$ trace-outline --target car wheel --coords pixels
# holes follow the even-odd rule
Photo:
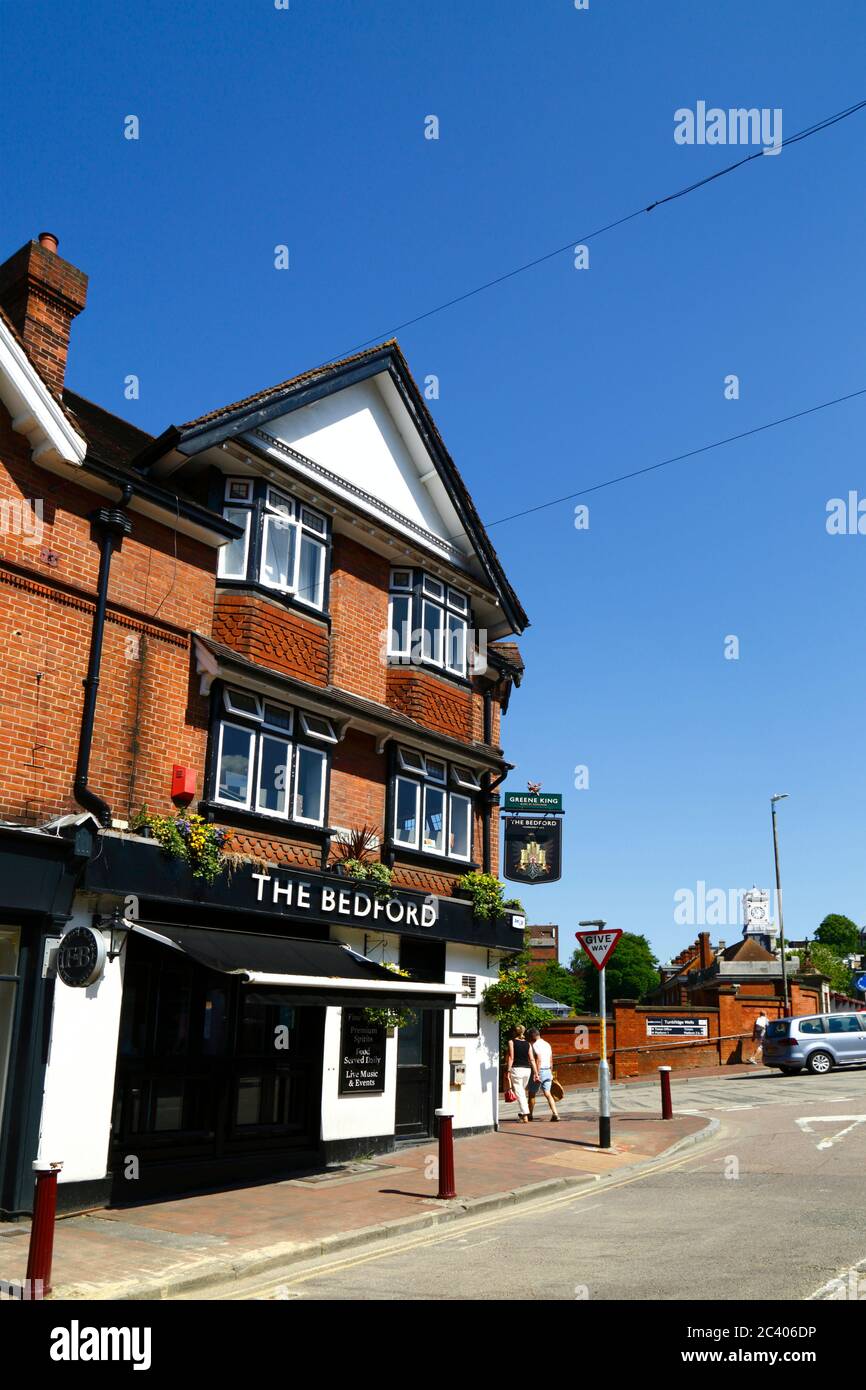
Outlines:
[[[807,1062],[808,1070],[813,1074],[827,1074],[832,1070],[834,1063],[833,1059],[829,1053],[821,1051],[816,1051],[810,1055]]]
[[[802,1070],[802,1066],[781,1066],[779,1069],[784,1076],[792,1076],[800,1074]]]

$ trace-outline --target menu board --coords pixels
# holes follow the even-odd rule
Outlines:
[[[363,1010],[343,1008],[342,1015],[341,1046],[339,1080],[339,1092],[340,1096],[365,1094],[372,1095],[383,1094],[385,1089],[385,1058],[386,1044],[384,1027],[367,1021]]]

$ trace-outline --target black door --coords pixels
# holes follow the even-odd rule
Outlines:
[[[442,1021],[441,1010],[413,1010],[409,1021],[398,1029],[395,1136],[403,1139],[428,1137],[434,1133],[434,1112],[441,1100],[442,1039]],[[444,979],[445,944],[405,937],[401,941],[400,965],[410,971],[413,979],[440,982]]]
[[[324,1009],[286,1006],[274,992],[263,995],[224,974],[210,971],[158,944],[132,936],[127,946],[112,1133],[113,1201],[137,1201],[141,1196],[212,1186],[310,1164],[319,1142]]]

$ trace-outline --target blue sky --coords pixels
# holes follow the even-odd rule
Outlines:
[[[4,255],[44,228],[59,234],[61,253],[91,274],[88,308],[75,325],[68,384],[154,431],[339,354],[456,295],[720,168],[745,150],[674,143],[674,111],[694,106],[781,108],[785,136],[866,96],[866,24],[861,1],[737,0],[721,6],[600,0],[577,12],[571,0],[295,1],[283,12],[271,0],[31,4],[4,13],[6,51],[32,57],[12,65],[5,92]],[[560,885],[524,891],[531,919],[560,922],[567,955],[579,917],[646,933],[663,959],[687,945],[699,928],[674,923],[674,894],[682,888],[771,886],[770,793],[790,793],[779,814],[787,932],[802,937],[830,910],[864,921],[864,536],[828,536],[827,499],[865,493],[866,398],[590,496],[590,529],[575,530],[572,502],[492,528],[492,535],[533,623],[521,642],[528,670],[504,725],[517,790],[530,778],[566,795],[565,875]],[[436,419],[487,521],[865,386],[866,112],[590,243],[590,269],[577,271],[566,254],[398,334],[416,376],[440,376]],[[290,246],[291,271],[273,270],[275,244]],[[141,400],[123,401],[123,379],[140,376]],[[126,115],[140,117],[140,140],[122,138]],[[724,377],[740,377],[740,399],[724,399]],[[439,116],[439,140],[424,140],[425,116]],[[589,767],[589,789],[573,789],[575,766]],[[739,637],[739,660],[724,659],[726,636]]]

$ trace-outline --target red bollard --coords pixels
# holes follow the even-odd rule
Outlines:
[[[437,1199],[451,1199],[456,1197],[453,1144],[453,1117],[450,1112],[438,1108],[435,1113],[439,1120],[439,1189],[437,1195]]]
[[[671,1066],[659,1066],[660,1079],[661,1083],[662,1115],[662,1120],[668,1120],[673,1118],[671,1090],[671,1081],[670,1076],[671,1070]]]
[[[51,1291],[51,1279],[58,1175],[63,1163],[35,1161],[32,1166],[36,1175],[33,1216],[31,1227],[26,1276],[26,1295],[30,1298],[47,1296]],[[39,1286],[39,1294],[34,1293]]]

